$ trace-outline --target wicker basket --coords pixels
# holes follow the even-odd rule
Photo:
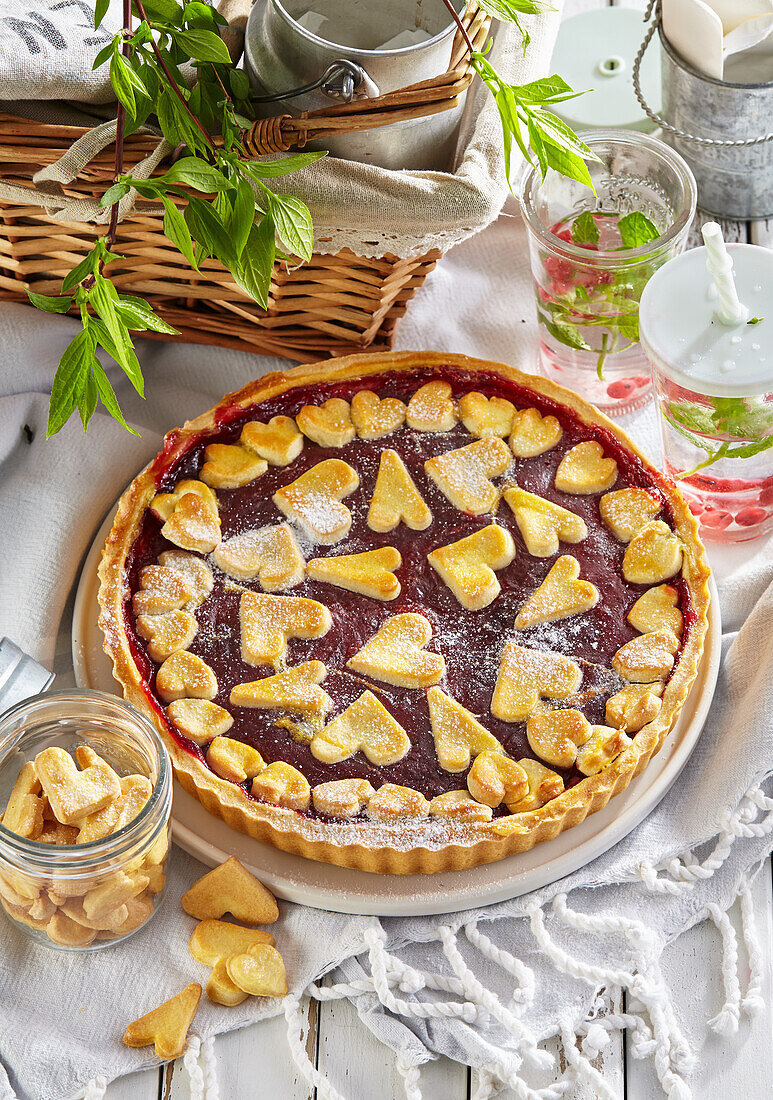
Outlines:
[[[280,262],[275,263],[267,311],[260,308],[239,289],[228,271],[213,259],[202,264],[200,273],[194,272],[163,235],[163,209],[157,211],[136,213],[120,224],[120,251],[128,259],[111,264],[110,275],[122,290],[145,296],[168,322],[180,330],[180,340],[223,346],[306,361],[368,349],[379,352],[392,346],[396,322],[441,255],[440,250],[405,260],[389,254],[369,259],[345,250],[333,255],[315,253],[310,261],[291,268]],[[258,122],[244,138],[246,148],[254,154],[282,151],[324,138],[329,131],[347,132],[425,116],[457,106],[473,77],[464,41],[457,34],[448,73],[372,100],[334,106],[296,118],[286,115]],[[31,204],[0,201],[0,298],[25,302],[27,287],[44,294],[59,293],[61,280],[92,245],[104,227],[50,219],[31,195]],[[79,127],[40,124],[0,113],[0,179],[30,187],[34,173],[59,159],[84,130]],[[92,161],[65,193],[99,197],[112,180],[114,152],[110,146]],[[125,167],[128,172],[154,148],[157,138],[135,133],[126,140]],[[477,48],[488,36],[489,19],[474,2],[469,4],[463,19]]]

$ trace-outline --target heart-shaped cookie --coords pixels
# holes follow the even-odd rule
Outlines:
[[[368,803],[375,792],[373,787],[367,780],[355,778],[320,783],[312,789],[312,798],[314,807],[317,812],[337,817],[349,817],[358,815]]]
[[[406,419],[408,426],[416,431],[429,432],[445,432],[454,427],[457,421],[457,414],[451,395],[451,387],[447,382],[433,381],[424,385],[412,395],[407,406]]]
[[[504,489],[503,496],[514,515],[528,552],[535,557],[550,557],[559,550],[559,540],[575,544],[583,540],[588,534],[587,526],[580,516],[548,500],[516,486]]]
[[[274,761],[252,781],[251,792],[253,796],[273,805],[301,811],[307,810],[310,803],[310,785],[301,772],[285,762]]]
[[[82,844],[106,837],[122,828],[136,817],[151,797],[152,785],[147,777],[138,774],[120,778],[121,794],[99,810],[82,819],[75,843]]]
[[[326,763],[337,763],[352,756],[361,750],[370,762],[379,766],[391,765],[402,759],[410,749],[411,743],[404,729],[371,691],[366,691],[312,739],[310,749],[315,758]]]
[[[599,501],[599,508],[602,520],[619,541],[627,543],[640,531],[649,524],[661,510],[662,504],[655,495],[640,487],[630,487],[604,494]]]
[[[679,605],[679,592],[673,585],[663,584],[647,590],[633,605],[627,616],[628,622],[637,630],[643,633],[661,630],[669,631],[678,637],[682,636],[683,618]]]
[[[235,685],[230,694],[231,705],[267,709],[285,710],[306,715],[317,716],[327,713],[333,704],[331,698],[319,685],[328,673],[325,665],[318,661],[308,661],[284,671],[255,681]]]
[[[393,600],[400,594],[401,586],[394,570],[400,567],[402,559],[398,550],[390,545],[356,554],[313,559],[308,562],[307,575],[309,579],[330,584],[383,601]]]
[[[84,818],[101,809],[121,795],[120,781],[114,770],[102,760],[79,771],[72,757],[62,748],[53,745],[37,755],[34,762],[35,770],[43,791],[57,819],[64,825],[79,825]]]
[[[466,430],[479,438],[494,436],[505,437],[511,432],[515,408],[511,401],[495,396],[490,399],[478,392],[473,391],[464,395],[459,402],[459,413]]]
[[[517,458],[528,458],[535,457],[553,448],[562,439],[562,429],[558,420],[552,415],[542,416],[537,409],[531,408],[514,412],[512,431],[509,442],[513,453]]]
[[[547,767],[539,761],[528,758],[523,758],[519,762],[527,777],[528,785],[528,792],[519,800],[509,805],[510,812],[514,814],[526,812],[540,808],[553,798],[562,793],[564,789],[564,782],[560,775]]]
[[[337,459],[326,459],[311,468],[290,484],[278,490],[273,497],[273,501],[283,514],[300,526],[310,539],[327,545],[337,542],[347,534],[351,526],[351,513],[341,500],[355,491],[359,485],[359,478],[355,470],[344,461]]]
[[[256,996],[283,997],[288,991],[284,964],[280,954],[274,947],[264,944],[254,944],[246,953],[228,958],[225,963],[228,976],[235,985],[246,993]]]
[[[201,471],[201,480],[213,488],[234,489],[250,483],[265,473],[268,465],[266,460],[257,455],[254,451],[238,445],[222,444],[209,444],[205,449],[205,462]]]
[[[22,766],[15,781],[3,814],[2,823],[6,828],[20,836],[32,839],[40,838],[44,826],[44,816],[45,800],[39,797],[41,790],[41,785],[33,763],[29,761]]]
[[[296,421],[303,434],[322,447],[341,448],[355,437],[355,428],[352,422],[349,402],[339,398],[331,398],[320,406],[306,405],[297,414]]]
[[[625,580],[631,583],[651,585],[658,584],[676,575],[681,568],[683,559],[683,545],[679,538],[664,521],[656,520],[650,523],[633,538],[626,549],[623,559],[622,569]]]
[[[432,521],[432,514],[417,488],[400,456],[393,449],[385,449],[381,454],[377,479],[368,514],[368,524],[372,530],[379,532],[390,532],[402,522],[412,530],[425,530]]]
[[[185,576],[192,588],[191,606],[198,606],[204,601],[211,591],[214,583],[211,569],[207,563],[193,554],[177,549],[163,551],[159,556],[158,561],[160,566],[176,570]]]
[[[656,718],[660,711],[662,703],[661,697],[664,689],[663,683],[640,684],[630,683],[607,700],[605,717],[608,725],[617,729],[622,729],[626,732],[636,732]]]
[[[217,680],[213,671],[202,658],[185,650],[181,650],[168,657],[157,671],[156,678],[156,690],[164,702],[169,703],[176,699],[191,698],[214,699],[218,689]]]
[[[478,610],[489,605],[502,590],[494,571],[505,568],[511,563],[515,554],[515,545],[511,535],[502,527],[492,524],[455,542],[431,551],[428,555],[428,561],[453,593],[461,605],[469,610]]]
[[[577,752],[576,767],[584,775],[588,776],[596,774],[608,767],[621,752],[634,743],[626,735],[622,729],[615,729],[605,726],[592,726],[590,737]]]
[[[679,647],[679,639],[669,631],[654,631],[636,637],[624,645],[617,651],[612,660],[612,666],[624,679],[638,683],[648,683],[666,679],[674,665],[674,655]]]
[[[159,615],[140,615],[135,622],[137,633],[148,642],[147,651],[151,660],[160,663],[177,651],[187,649],[197,634],[198,624],[193,615],[186,611],[177,610]]]
[[[380,821],[393,821],[405,818],[427,815],[429,808],[429,802],[421,793],[411,788],[391,783],[386,783],[381,786],[372,797],[368,803],[366,811],[368,817]]]
[[[175,700],[169,704],[166,710],[167,715],[178,729],[187,737],[198,745],[202,745],[227,732],[233,724],[233,718],[227,710],[208,700],[187,698]]]
[[[214,1003],[229,1007],[236,1006],[247,999],[248,994],[237,986],[228,975],[227,968],[228,959],[222,957],[214,964],[206,986],[207,998]]]
[[[184,608],[194,604],[194,584],[186,574],[175,568],[159,565],[149,565],[140,570],[140,587],[133,597],[132,606],[135,615],[157,615]]]
[[[451,772],[460,772],[469,767],[471,755],[477,755],[485,750],[503,751],[500,743],[477,719],[472,713],[438,687],[431,687],[427,693],[430,719],[438,760],[442,768]]]
[[[512,455],[506,443],[497,436],[490,436],[460,448],[435,456],[425,462],[425,471],[451,503],[461,511],[474,515],[480,515],[495,509],[500,494],[491,479],[505,473],[512,461]]]
[[[555,767],[568,768],[575,762],[578,747],[586,743],[591,735],[591,726],[580,711],[573,709],[551,709],[530,717],[527,723],[526,730],[529,743],[534,753],[542,760]]]
[[[218,736],[211,743],[207,750],[206,757],[209,767],[220,777],[239,784],[246,780],[255,778],[266,766],[261,754],[250,745],[225,736]]]
[[[556,472],[554,484],[559,491],[580,495],[588,495],[608,490],[616,482],[618,473],[617,464],[614,459],[604,457],[603,447],[594,440],[579,443],[566,452],[561,461]]]
[[[351,404],[351,419],[359,437],[365,439],[379,439],[403,427],[406,415],[406,405],[401,400],[394,398],[379,398],[377,394],[368,390],[361,390],[353,396]]]
[[[579,614],[595,606],[599,598],[598,590],[591,582],[579,578],[580,567],[578,561],[570,555],[563,555],[556,560],[542,583],[522,606],[515,620],[515,630],[525,630],[542,623],[551,622]]]
[[[241,927],[230,922],[208,918],[200,921],[189,940],[189,951],[193,958],[206,965],[213,966],[220,960],[235,954],[245,953],[254,943],[264,943],[274,946],[274,936],[262,929]]]
[[[249,580],[258,579],[262,588],[268,592],[284,591],[302,582],[305,574],[305,561],[294,534],[287,523],[249,530],[223,541],[213,552],[214,563],[226,574],[239,580]]]
[[[580,667],[568,657],[549,651],[526,648],[511,640],[506,643],[502,652],[499,671],[491,703],[491,712],[495,717],[507,722],[518,722],[528,718],[541,698],[564,699],[574,694],[580,686],[582,675]]]
[[[279,914],[277,903],[272,893],[233,856],[197,880],[189,890],[182,895],[180,902],[184,911],[198,920],[213,918],[217,919],[230,912],[234,918],[248,925],[259,925],[276,922]]]
[[[216,497],[212,489],[202,481],[183,480],[177,486],[173,494],[157,494],[150,506],[151,510],[165,521],[161,531],[164,538],[185,550],[206,553],[210,553],[221,540],[219,511]]]
[[[390,617],[379,628],[374,637],[361,648],[359,652],[347,661],[347,667],[365,676],[401,687],[412,688],[428,687],[441,679],[445,670],[445,662],[442,655],[423,649],[432,638],[432,626],[425,616],[415,613],[405,613]]]
[[[324,637],[333,623],[329,610],[317,601],[302,597],[274,595],[249,591],[242,594],[240,602],[241,654],[245,663],[252,665],[277,665],[285,659],[289,638],[307,639]]]
[[[251,421],[244,425],[240,438],[240,444],[248,448],[267,461],[270,465],[281,466],[288,465],[298,457],[302,451],[304,443],[304,436],[299,430],[294,419],[283,414],[271,418],[267,424],[255,421]]]
[[[518,802],[528,791],[528,781],[524,769],[514,760],[504,755],[500,752],[486,751],[476,757],[467,776],[467,786],[474,799],[486,806],[494,808],[504,802],[509,808],[510,804]]]
[[[430,816],[449,818],[464,821],[490,821],[493,815],[491,808],[477,801],[469,795],[466,790],[452,790],[437,796],[430,800],[429,807]]]
[[[201,986],[197,983],[190,983],[185,989],[128,1026],[123,1037],[124,1044],[131,1047],[140,1047],[153,1044],[156,1056],[165,1061],[170,1061],[180,1056],[183,1052],[188,1031],[197,1010],[202,991]]]

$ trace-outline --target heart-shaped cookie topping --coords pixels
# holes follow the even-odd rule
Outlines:
[[[253,747],[237,740],[223,736],[218,736],[211,743],[206,754],[207,763],[217,775],[234,783],[242,783],[247,779],[252,779],[261,773],[266,765],[260,753]]]
[[[301,811],[307,810],[310,803],[311,791],[309,783],[301,772],[285,762],[274,761],[252,781],[251,792],[253,796],[273,805]]]
[[[373,531],[390,532],[403,522],[413,530],[425,530],[432,521],[432,514],[417,488],[400,456],[393,449],[385,449],[381,454],[378,475],[368,514],[368,525]]]
[[[351,418],[359,437],[365,439],[378,439],[390,434],[403,426],[406,415],[406,406],[401,400],[394,398],[379,398],[377,394],[368,390],[361,390],[353,396],[351,404]]]
[[[511,432],[516,407],[510,401],[496,396],[489,398],[480,393],[474,391],[466,394],[459,400],[459,413],[466,430],[479,438],[494,436],[505,437]]]
[[[244,662],[253,665],[277,665],[285,658],[288,640],[292,638],[322,638],[332,626],[332,618],[327,608],[317,601],[301,597],[275,595],[253,592],[243,592],[240,602],[241,652]]]
[[[471,755],[477,755],[485,750],[503,751],[500,743],[477,719],[472,713],[438,687],[431,687],[427,694],[431,726],[434,738],[438,761],[446,771],[459,772],[469,767]]]
[[[240,437],[241,445],[248,448],[267,461],[270,465],[283,466],[290,464],[300,455],[304,444],[304,438],[293,418],[283,415],[279,415],[271,418],[268,424],[254,421],[245,424]]]
[[[586,441],[573,446],[563,457],[556,472],[554,484],[559,491],[580,495],[589,495],[610,489],[617,479],[618,471],[615,459],[605,458],[602,446],[597,441]]]
[[[512,456],[507,444],[495,435],[434,457],[425,462],[425,471],[451,503],[460,510],[473,515],[479,515],[494,510],[500,494],[490,478],[502,475],[511,464]]]
[[[513,416],[512,433],[509,441],[513,454],[518,458],[528,458],[535,457],[553,448],[562,438],[562,429],[558,420],[552,414],[544,417],[536,409],[517,410]]]
[[[652,585],[667,580],[676,575],[681,568],[683,559],[683,545],[678,537],[664,521],[655,520],[649,524],[632,539],[625,551],[622,568],[624,579],[630,583]]]
[[[29,760],[21,769],[16,779],[3,814],[2,823],[6,828],[20,836],[33,839],[40,837],[44,827],[44,799],[40,798],[41,785],[33,763]]]
[[[336,817],[350,817],[358,815],[368,803],[375,792],[368,780],[353,778],[319,784],[313,788],[312,797],[314,808],[317,812]]]
[[[491,703],[491,712],[495,717],[507,722],[525,721],[534,710],[541,698],[564,699],[575,693],[579,687],[582,679],[580,667],[568,657],[549,651],[526,648],[511,640],[503,648],[498,675]]]
[[[307,576],[312,580],[327,583],[383,601],[393,600],[400,594],[401,586],[394,570],[400,567],[402,559],[398,550],[390,545],[356,554],[314,559],[307,563]]]
[[[432,626],[425,616],[415,613],[405,613],[390,617],[379,628],[376,634],[347,663],[347,667],[365,676],[401,687],[412,688],[428,687],[441,679],[445,670],[445,662],[442,656],[424,649],[432,636]]]
[[[551,709],[530,717],[527,723],[526,730],[529,743],[534,753],[542,760],[555,767],[568,768],[575,762],[578,747],[584,744],[591,737],[591,726],[580,711],[573,709]]]
[[[484,805],[495,808],[503,802],[507,805],[518,802],[528,791],[528,781],[524,769],[515,761],[499,752],[486,751],[476,757],[467,776],[467,786],[474,799]]]
[[[213,582],[212,570],[207,563],[195,555],[178,549],[164,551],[159,555],[158,562],[160,566],[176,570],[184,575],[192,587],[192,606],[199,606],[206,598],[212,590]]]
[[[615,729],[605,726],[592,726],[591,731],[591,736],[580,749],[577,754],[576,764],[577,768],[582,774],[587,776],[596,774],[608,767],[621,752],[634,742],[620,729]]]
[[[493,524],[455,542],[431,551],[428,555],[428,561],[453,593],[461,605],[469,610],[478,610],[489,605],[502,590],[494,571],[505,568],[511,563],[515,554],[515,545],[511,535],[503,528]]]
[[[617,729],[622,729],[626,732],[636,732],[655,719],[660,712],[664,687],[663,683],[641,684],[630,683],[607,700],[605,717],[608,725]]]
[[[149,507],[164,523],[161,532],[166,539],[185,550],[210,553],[221,540],[219,510],[216,496],[212,489],[202,481],[192,480],[182,480],[171,494],[157,494]]]
[[[308,405],[304,406],[297,415],[296,421],[303,434],[322,447],[342,447],[355,437],[355,428],[352,422],[349,403],[341,398],[330,398],[322,406]]]
[[[612,666],[624,679],[638,683],[648,683],[666,679],[674,665],[674,655],[679,647],[679,639],[669,631],[655,631],[638,636],[621,647],[613,657]]]
[[[156,674],[156,690],[165,703],[184,698],[200,698],[211,700],[216,696],[218,687],[216,678],[211,668],[198,656],[182,649],[165,660]]]
[[[352,756],[361,750],[370,762],[379,766],[391,765],[402,759],[410,749],[411,743],[404,729],[381,703],[372,692],[366,691],[314,737],[310,744],[310,749],[315,758],[326,763],[337,763]]]
[[[222,542],[213,553],[213,561],[223,572],[239,580],[249,580],[258,579],[262,588],[268,592],[284,591],[302,582],[305,574],[305,562],[292,529],[285,523],[243,532]]]
[[[126,1045],[132,1047],[140,1047],[153,1044],[156,1056],[165,1061],[173,1060],[183,1053],[186,1037],[199,1003],[202,991],[201,985],[191,982],[185,989],[161,1005],[129,1025],[124,1033],[123,1040]]]
[[[490,821],[493,815],[491,808],[477,801],[469,795],[466,790],[451,790],[435,797],[429,802],[429,812],[430,816],[449,818],[464,821]]]
[[[678,637],[682,636],[683,618],[679,605],[679,592],[673,585],[664,584],[649,589],[635,602],[627,616],[628,622],[637,630],[643,633],[661,630],[669,631]]]
[[[559,551],[559,540],[575,544],[583,540],[588,534],[587,526],[580,516],[546,499],[531,493],[517,486],[504,489],[503,496],[514,515],[528,552],[535,557],[550,557]]]
[[[201,480],[213,488],[231,489],[241,487],[260,477],[267,469],[267,462],[253,451],[239,445],[221,444],[209,444],[205,449],[205,462],[201,471]]]
[[[407,406],[406,419],[408,426],[414,430],[426,432],[445,432],[454,427],[457,421],[457,414],[451,395],[451,387],[447,382],[435,381],[426,384],[413,394]]]
[[[522,758],[519,762],[527,777],[528,783],[528,792],[519,800],[508,807],[513,814],[526,812],[540,808],[549,801],[563,792],[564,788],[564,782],[560,775],[548,768],[539,761],[528,758]]]
[[[327,545],[337,542],[347,534],[351,526],[351,513],[340,501],[355,491],[359,485],[359,478],[355,470],[344,461],[337,459],[326,459],[311,468],[290,484],[278,490],[272,498],[277,507],[290,519],[298,524],[311,539]]]
[[[195,592],[192,580],[184,572],[171,567],[159,565],[151,565],[143,568],[140,573],[140,587],[133,597],[132,606],[135,615],[157,615],[184,608],[195,603]]]
[[[392,821],[412,817],[423,816],[427,814],[429,809],[429,802],[420,792],[408,787],[389,783],[385,783],[379,788],[369,802],[366,811],[368,817],[379,821]]]
[[[515,619],[515,629],[524,630],[542,623],[555,621],[587,611],[598,603],[599,593],[595,586],[587,580],[579,579],[579,562],[570,555],[563,555],[556,560],[542,583],[523,605]]]
[[[193,615],[186,611],[176,610],[160,615],[141,615],[136,620],[136,632],[148,642],[147,649],[148,654],[153,661],[160,663],[179,650],[187,649],[197,634],[198,625]]]
[[[599,508],[602,520],[619,541],[627,543],[640,531],[650,523],[661,510],[662,504],[655,495],[640,487],[631,487],[604,494],[599,502]]]
[[[72,757],[62,748],[52,746],[37,755],[34,762],[35,770],[45,795],[57,819],[64,825],[79,825],[89,815],[101,809],[121,795],[120,779],[108,764],[100,760],[79,771]]]
[[[252,682],[235,685],[230,694],[231,705],[267,709],[285,710],[306,715],[321,715],[327,713],[333,704],[331,698],[319,685],[328,673],[325,665],[318,661],[309,661],[275,674]]]
[[[187,737],[198,745],[202,745],[227,732],[233,724],[233,718],[227,710],[206,699],[185,698],[172,701],[166,709],[167,715],[178,729]]]
[[[255,944],[246,953],[228,958],[225,964],[228,976],[237,988],[255,996],[284,997],[288,991],[284,964],[280,954],[274,947],[264,944]]]
[[[188,891],[182,895],[180,902],[184,911],[198,920],[217,919],[230,912],[234,918],[246,924],[253,925],[272,923],[278,919],[279,913],[277,903],[271,892],[234,857],[231,857],[198,879]]]

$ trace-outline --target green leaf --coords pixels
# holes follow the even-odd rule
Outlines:
[[[269,161],[251,161],[243,163],[242,167],[250,176],[259,181],[263,179],[274,178],[297,171],[315,162],[328,155],[326,150],[317,152],[305,152]]]
[[[137,359],[133,346],[129,343],[128,349],[124,348],[123,353],[119,351],[104,322],[98,317],[88,316],[88,327],[101,347],[108,353],[123,370],[140,396],[144,396],[144,381],[140,365]]]
[[[100,201],[100,206],[105,207],[109,207],[120,200],[129,192],[130,188],[129,184],[122,182],[116,182],[105,192]]]
[[[96,408],[98,397],[96,384],[91,373],[89,373],[77,404],[84,432],[85,433]]]
[[[747,325],[753,326],[760,323],[765,319],[762,317],[754,317],[746,321]]]
[[[97,260],[96,249],[93,249],[84,259],[73,268],[63,280],[62,285],[62,290],[66,292],[78,285],[86,278],[96,270]]]
[[[195,239],[203,244],[209,253],[216,255],[226,267],[232,270],[237,263],[237,259],[228,232],[211,205],[195,196],[190,196],[186,210],[186,220]]]
[[[98,29],[108,11],[110,0],[96,0],[94,16],[94,28]]]
[[[614,319],[614,323],[608,326],[633,343],[637,343],[639,339],[638,302],[634,309],[628,313],[622,314]]]
[[[149,20],[166,23],[177,24],[181,19],[183,14],[180,5],[173,0],[144,0],[143,7]]]
[[[198,270],[190,232],[182,214],[173,201],[167,195],[161,195],[161,199],[164,206],[164,218],[163,227],[165,235],[187,260],[191,267]]]
[[[37,308],[47,312],[63,314],[67,312],[71,305],[73,300],[71,296],[48,296],[39,294],[28,289],[27,293],[31,303]]]
[[[595,160],[599,159],[589,148],[586,144],[581,141],[570,127],[550,111],[544,110],[539,112],[538,119],[538,124],[546,139],[569,152],[573,153],[584,160]]]
[[[559,75],[555,74],[535,80],[524,85],[513,86],[519,100],[537,104],[542,104],[560,102],[577,97],[586,93],[574,91]]]
[[[584,184],[593,190],[592,180],[585,161],[580,156],[554,144],[551,140],[544,138],[546,156],[549,166],[563,175]]]
[[[196,157],[185,157],[174,163],[171,167],[158,181],[166,186],[177,185],[184,185],[201,192],[212,193],[229,190],[233,184],[219,170],[205,161]]]
[[[110,65],[110,80],[117,99],[133,117],[135,111],[135,100],[132,80],[130,78],[130,69],[122,55],[114,49]]]
[[[236,99],[245,99],[249,97],[251,89],[250,81],[245,72],[240,69],[233,68],[229,72],[229,81],[232,94]]]
[[[275,250],[275,237],[276,229],[270,214],[266,214],[258,225],[253,225],[243,252],[238,270],[233,273],[237,284],[265,310],[268,306],[268,295],[273,269]]]
[[[115,308],[118,296],[115,288],[110,280],[98,277],[93,287],[88,294],[89,302],[103,320],[108,332],[117,352],[114,356],[121,365],[125,365],[126,351],[130,344],[130,340],[127,328],[118,315]],[[109,354],[115,354],[111,348]]]
[[[150,330],[172,335],[180,335],[179,331],[156,314],[152,307],[143,299],[136,296],[121,294],[116,307],[126,322],[128,328],[135,330]]]
[[[543,11],[552,10],[543,0],[479,0],[479,6],[494,17],[506,22],[517,22],[520,14],[538,14]]]
[[[110,415],[120,423],[128,431],[135,436],[139,434],[128,425],[124,418],[111,384],[103,368],[97,359],[93,360],[93,374],[100,400]]]
[[[548,319],[544,314],[540,313],[539,320],[554,339],[567,346],[576,350],[592,350],[589,345],[574,326],[566,322]]]
[[[64,351],[53,381],[46,434],[48,438],[60,431],[76,407],[94,356],[95,343],[92,334],[83,328],[76,335]]]
[[[113,40],[101,50],[97,54],[92,65],[92,71],[100,67],[112,57],[115,48],[115,44]]]
[[[313,227],[310,213],[307,206],[296,196],[272,194],[270,201],[271,214],[274,220],[277,235],[289,252],[307,261],[311,259],[313,244]]]
[[[630,249],[639,247],[659,237],[660,232],[653,222],[638,210],[620,217],[617,224],[620,234],[623,249]]]
[[[204,30],[189,30],[187,31],[173,31],[174,39],[179,46],[187,52],[190,58],[202,62],[217,62],[229,65],[231,61],[230,55],[224,42],[220,36],[212,31]]]
[[[233,202],[233,210],[230,225],[230,231],[233,244],[237,257],[241,256],[249,236],[255,216],[255,201],[252,188],[247,180],[242,179],[239,182]]]
[[[571,232],[572,240],[577,244],[597,243],[599,239],[599,231],[598,226],[590,211],[584,211],[572,224]]]

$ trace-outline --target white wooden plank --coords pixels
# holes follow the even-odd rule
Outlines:
[[[752,222],[750,236],[752,243],[766,247],[773,248],[773,217],[765,220],[760,220]]]
[[[105,1100],[158,1100],[161,1070],[157,1069],[149,1069],[117,1079],[108,1086],[105,1096]]]
[[[707,1029],[697,1052],[696,1066],[689,1082],[695,1100],[760,1099],[773,1096],[773,1060],[770,1055],[773,1030],[773,896],[770,860],[753,888],[758,937],[765,953],[763,990],[765,1010],[752,1019],[742,1015],[739,1033],[727,1040]],[[664,954],[662,965],[664,978],[672,993],[679,1018],[692,1030],[702,1032],[703,1023],[720,1011],[724,998],[720,971],[721,945],[719,934],[712,922],[706,921],[684,934]],[[637,1061],[630,1056],[627,1060],[627,1100],[662,1100],[663,1096],[651,1060]],[[731,914],[739,937],[741,986],[744,991],[746,978],[746,958],[738,920]]]

